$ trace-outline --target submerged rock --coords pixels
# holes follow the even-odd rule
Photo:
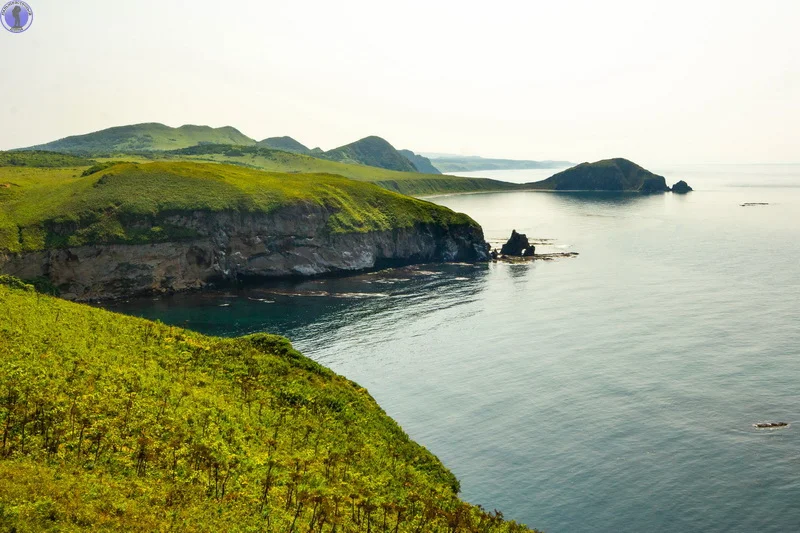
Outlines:
[[[768,428],[779,428],[786,427],[790,424],[786,422],[763,422],[759,423],[753,424],[753,427],[761,429]]]
[[[673,185],[672,190],[673,193],[681,194],[685,194],[693,190],[684,180],[680,180],[680,181]]]
[[[518,233],[513,229],[511,236],[507,242],[502,247],[500,253],[504,255],[519,257],[525,256],[528,257],[533,256],[536,247],[530,244],[526,235]]]

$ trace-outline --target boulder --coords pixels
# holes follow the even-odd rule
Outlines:
[[[518,233],[513,229],[510,239],[502,246],[500,253],[504,255],[520,257],[527,254],[532,256],[535,247],[530,244],[526,235]]]
[[[694,190],[684,181],[682,180],[673,185],[672,190],[673,193],[681,194],[685,194]]]

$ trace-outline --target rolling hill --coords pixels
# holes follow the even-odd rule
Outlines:
[[[273,149],[302,154],[309,154],[312,150],[289,136],[284,136],[282,137],[271,137],[258,142],[257,145]]]
[[[158,123],[144,123],[110,128],[88,134],[72,136],[44,144],[31,147],[25,150],[42,150],[76,154],[94,155],[99,154],[115,154],[131,152],[178,149],[205,143],[217,143],[239,145],[254,145],[256,141],[244,135],[236,129],[230,126],[214,128],[208,126],[186,125],[175,128]]]
[[[201,145],[159,154],[154,154],[150,156],[170,160],[187,160],[220,162],[277,172],[324,173],[340,175],[354,180],[371,182],[389,190],[412,196],[427,196],[439,194],[517,190],[521,185],[491,179],[462,177],[390,170],[358,164],[337,162],[304,155],[269,149],[256,146],[250,147],[223,145]]]
[[[530,530],[458,499],[459,481],[434,455],[408,437],[363,388],[296,352],[285,338],[264,334],[224,340],[47,296],[10,276],[0,276],[0,382],[3,437],[0,446],[0,528],[4,531],[132,531],[241,532],[252,531],[393,531],[397,533],[453,531],[521,532]]]
[[[325,152],[318,157],[338,162],[350,164],[357,164],[404,172],[418,172],[412,163],[389,143],[380,137],[370,136],[351,143]]]

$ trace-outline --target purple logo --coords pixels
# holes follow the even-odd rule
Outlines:
[[[25,31],[29,28],[33,21],[33,12],[31,8],[26,2],[18,0],[13,0],[5,3],[0,11],[0,22],[4,28],[13,33],[20,33]]]

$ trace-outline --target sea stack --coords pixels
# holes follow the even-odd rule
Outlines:
[[[672,186],[672,192],[678,194],[685,194],[694,190],[683,180],[681,180]]]
[[[501,251],[502,255],[522,257],[520,256],[528,257],[533,256],[535,251],[535,246],[530,244],[526,235],[518,233],[513,229],[510,239],[502,246]]]

